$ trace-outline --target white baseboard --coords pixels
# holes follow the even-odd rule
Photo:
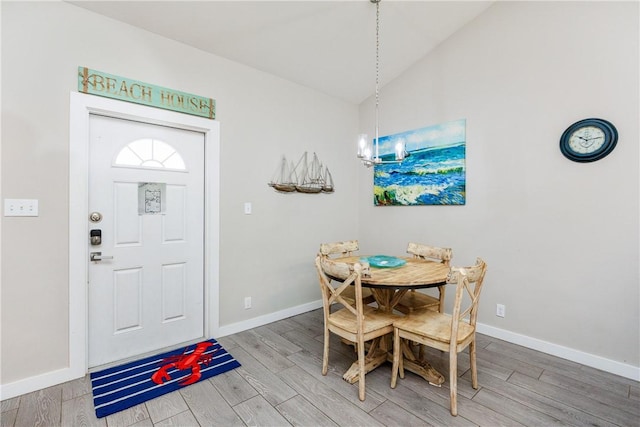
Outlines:
[[[633,366],[537,339],[484,324],[478,323],[477,328],[478,332],[486,335],[572,361],[640,382],[640,367]],[[59,384],[79,378],[83,375],[69,368],[65,368],[6,384],[0,386],[0,401]],[[301,305],[221,327],[219,329],[219,337],[227,336],[320,308],[322,304],[321,299],[313,302]]]
[[[0,385],[0,400],[4,400],[53,386],[79,378],[85,375],[84,373],[79,375],[70,368],[65,368],[58,370],[49,372],[13,382]]]
[[[290,317],[298,315],[322,307],[322,300],[318,300],[312,302],[289,308],[276,312],[267,314],[243,321],[219,327],[219,337],[230,335],[247,330]]]
[[[477,332],[515,344],[575,362],[617,375],[637,381],[640,381],[640,367],[630,365],[608,359],[595,355],[548,342],[484,324],[477,323]]]

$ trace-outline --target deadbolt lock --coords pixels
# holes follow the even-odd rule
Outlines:
[[[101,213],[97,212],[92,212],[89,216],[90,221],[91,221],[95,223],[99,222],[102,220],[102,216]]]
[[[102,243],[101,238],[101,230],[99,229],[93,229],[95,230],[90,230],[90,242],[92,246],[96,246],[101,244]]]

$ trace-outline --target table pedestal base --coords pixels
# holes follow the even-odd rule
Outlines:
[[[388,360],[388,353],[384,350],[378,349],[371,355],[367,354],[365,358],[365,374],[371,371],[381,365]],[[347,372],[343,375],[343,379],[351,384],[356,383],[359,379],[359,364],[356,360],[351,366]]]
[[[429,384],[439,387],[443,384],[445,380],[443,375],[437,371],[428,363],[424,361],[414,361],[404,360],[404,369],[412,372],[422,377],[429,382]]]
[[[422,377],[432,385],[440,387],[445,380],[443,375],[436,370],[427,362],[416,358],[407,340],[401,340],[401,345],[404,361],[403,360],[404,369],[413,372]]]
[[[422,377],[432,385],[440,387],[444,382],[446,378],[436,370],[426,361],[418,360],[405,340],[403,340],[401,345],[404,359],[404,369],[412,372]],[[381,365],[386,361],[393,362],[393,354],[382,348],[377,348],[379,343],[373,343],[374,349],[372,354],[367,354],[365,358],[365,374],[371,371]],[[355,361],[343,376],[343,379],[351,384],[356,383],[359,379],[359,366],[358,361]]]

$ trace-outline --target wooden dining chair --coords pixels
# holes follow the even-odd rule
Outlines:
[[[359,250],[359,244],[357,240],[348,240],[350,241],[345,241],[329,243],[322,243],[320,246],[320,254],[326,257],[337,256],[344,257],[351,256],[355,252]],[[351,304],[352,306],[355,305],[355,291],[353,287],[349,287],[343,293],[343,298]],[[370,289],[366,287],[362,289],[363,293],[363,300],[365,304],[370,304],[376,301]]]
[[[442,313],[427,309],[416,311],[394,322],[394,354],[392,370],[391,387],[395,389],[398,373],[404,378],[403,360],[401,350],[401,339],[407,339],[430,347],[449,352],[450,411],[452,415],[457,416],[457,354],[469,346],[469,351],[472,381],[472,387],[477,390],[478,386],[476,359],[476,326],[479,300],[487,265],[482,259],[478,258],[475,266],[460,268],[452,268],[447,283],[456,284],[456,292],[452,314]]]
[[[330,332],[340,337],[356,344],[359,372],[359,400],[365,400],[365,370],[366,360],[364,343],[393,332],[393,323],[397,316],[382,312],[373,307],[365,305],[362,298],[361,273],[362,267],[359,263],[351,264],[335,261],[318,254],[315,261],[322,293],[324,322],[324,344],[322,370],[322,375],[326,375],[328,370]],[[351,287],[355,289],[355,303],[353,307],[342,295],[346,289]],[[332,313],[330,309],[333,303],[343,304],[343,308]],[[376,346],[370,345],[368,356],[376,351]],[[331,284],[336,282],[336,288]]]
[[[438,297],[432,296],[412,289],[403,296],[395,308],[406,315],[416,310],[427,308],[437,311],[443,312],[444,308],[445,294],[445,285],[438,286]],[[448,267],[453,256],[452,249],[448,248],[435,247],[417,243],[409,243],[406,252],[412,254],[414,258],[427,259],[440,262]]]

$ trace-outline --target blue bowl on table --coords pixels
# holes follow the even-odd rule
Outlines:
[[[378,268],[390,268],[399,267],[405,264],[407,260],[391,256],[381,255],[374,255],[376,256],[365,257],[361,257],[360,260],[362,262],[368,262],[370,266]]]

